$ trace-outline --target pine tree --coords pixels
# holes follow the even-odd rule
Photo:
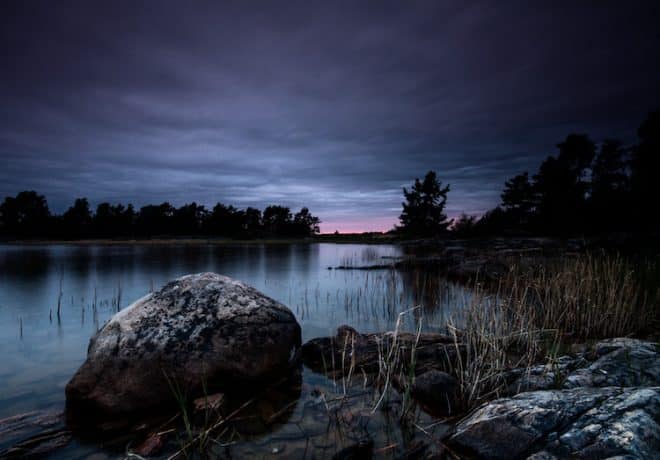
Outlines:
[[[422,181],[416,179],[410,191],[404,187],[403,192],[406,201],[402,203],[403,211],[400,216],[401,225],[398,230],[409,236],[422,237],[434,236],[446,232],[451,223],[444,214],[444,210],[450,185],[443,187],[434,171],[429,171]]]

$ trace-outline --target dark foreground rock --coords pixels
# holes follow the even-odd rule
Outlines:
[[[364,439],[353,445],[347,447],[336,453],[332,458],[332,460],[370,460],[373,456],[374,442],[370,439]]]
[[[619,456],[629,458],[656,458],[660,450],[660,387],[636,388],[605,387],[601,388],[576,388],[567,390],[540,391],[523,393],[514,397],[497,400],[483,406],[458,424],[449,442],[452,447],[483,458],[497,459],[534,458],[607,458]]]
[[[424,408],[428,413],[438,416],[456,415],[459,411],[458,381],[445,372],[455,367],[459,353],[464,353],[464,345],[456,344],[454,337],[436,333],[426,333],[416,334],[404,332],[395,333],[391,332],[360,334],[352,328],[344,325],[338,328],[337,336],[312,339],[302,346],[302,360],[307,367],[332,379],[337,379],[350,375],[363,376],[365,384],[378,384],[378,376],[384,361],[393,378],[392,385],[398,392],[405,393],[409,388],[412,395]]]
[[[222,389],[271,383],[273,377],[286,373],[294,364],[301,341],[300,327],[289,309],[251,287],[227,277],[211,273],[184,276],[167,284],[160,290],[144,297],[114,316],[90,341],[87,359],[66,387],[68,412],[118,415],[161,406],[173,400],[172,385],[185,390],[189,396],[201,392],[203,385],[217,385]]]
[[[590,349],[573,356],[563,356],[550,365],[536,366],[526,371],[516,370],[511,375],[518,375],[510,387],[510,392],[526,391],[510,398],[504,398],[485,404],[458,424],[449,444],[465,452],[485,458],[532,458],[536,459],[567,458],[605,458],[621,456],[627,458],[658,458],[660,454],[660,361],[657,344],[629,338],[616,338],[601,341]]]
[[[424,406],[427,410],[435,415],[442,416],[455,415],[459,409],[458,398],[459,388],[459,384],[456,378],[444,372],[437,370],[430,370],[415,377],[412,389],[412,396]]]

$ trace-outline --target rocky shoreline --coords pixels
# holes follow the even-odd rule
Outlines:
[[[502,459],[513,458],[604,458],[622,456],[633,458],[654,458],[660,451],[660,349],[656,343],[628,338],[615,338],[598,342],[582,351],[557,358],[554,364],[537,365],[526,369],[511,369],[508,373],[508,395],[485,403],[459,420],[443,441],[454,450],[471,457]],[[460,404],[455,398],[457,380],[448,374],[457,351],[450,338],[439,334],[428,334],[420,336],[412,395],[432,413],[444,415],[460,415]],[[372,374],[377,368],[379,358],[374,350],[376,342],[392,340],[391,334],[358,334],[349,327],[341,327],[335,337],[315,339],[303,345],[303,360],[306,366],[318,371],[320,362],[340,362],[343,343],[358,343],[350,349],[356,354],[353,361],[358,373]],[[414,334],[402,334],[399,338],[401,348],[410,350],[415,339]],[[350,370],[345,367],[329,371],[328,375],[338,378]]]
[[[566,366],[553,376],[553,370],[541,367],[534,368],[530,374],[521,377],[521,385],[526,391],[484,404],[457,424],[447,442],[457,448],[484,458],[528,458],[539,459],[562,458],[652,458],[660,452],[660,362],[657,343],[621,338],[602,341],[585,353],[563,359]]]
[[[68,384],[66,414],[36,412],[0,420],[0,458],[36,457],[56,453],[82,432],[112,431],[118,443],[129,441],[131,455],[161,458],[183,453],[187,447],[173,444],[173,430],[156,414],[170,414],[178,399],[177,390],[192,400],[190,415],[183,409],[179,415],[192,421],[205,417],[204,427],[187,442],[189,447],[244,412],[256,414],[236,421],[246,432],[260,433],[286,422],[296,406],[314,407],[317,423],[327,414],[356,432],[353,443],[335,453],[335,458],[365,458],[390,456],[389,446],[376,446],[362,427],[375,412],[418,405],[429,421],[423,438],[406,448],[406,458],[528,458],[532,459],[575,458],[657,458],[660,448],[660,349],[657,343],[631,338],[612,338],[588,344],[575,344],[564,354],[521,368],[514,367],[501,372],[504,384],[490,400],[469,408],[461,396],[460,365],[467,350],[460,334],[386,332],[363,335],[346,325],[339,328],[335,336],[316,338],[301,345],[299,325],[289,309],[241,282],[217,274],[203,273],[179,278],[115,315],[90,342],[88,358]],[[303,367],[345,387],[335,401],[321,391],[301,384],[300,372]],[[274,457],[298,458],[303,447],[294,448],[296,438],[293,434],[288,450],[279,455],[279,444],[270,448]],[[444,428],[433,431],[433,420],[439,420]],[[308,436],[324,437],[321,429]],[[258,400],[248,394],[266,395]],[[215,421],[209,424],[209,414],[214,414]]]

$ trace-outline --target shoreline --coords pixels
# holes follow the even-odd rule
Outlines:
[[[204,238],[166,238],[144,239],[94,239],[72,240],[14,240],[0,241],[0,245],[17,246],[50,246],[61,245],[82,246],[107,245],[210,245],[281,244],[303,244],[326,243],[349,244],[400,244],[401,240],[390,237],[375,238],[371,237],[334,236],[322,236],[303,238],[280,238],[246,239]]]

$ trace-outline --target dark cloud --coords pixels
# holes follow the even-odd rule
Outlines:
[[[589,132],[596,140],[616,135],[630,142],[646,112],[660,106],[658,11],[652,2],[299,2],[8,2],[2,3],[2,71],[0,77],[0,196],[31,188],[46,194],[53,209],[62,210],[78,195],[89,196],[94,203],[107,200],[141,204],[168,200],[178,205],[193,200],[210,205],[217,201],[261,207],[274,201],[296,207],[307,205],[326,222],[323,230],[387,228],[397,220],[402,186],[432,168],[451,186],[449,213],[480,213],[496,204],[504,179],[524,169],[533,170],[563,136],[572,131]]]

